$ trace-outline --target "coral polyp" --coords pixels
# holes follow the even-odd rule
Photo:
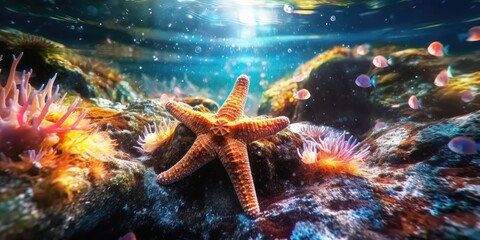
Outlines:
[[[369,155],[369,147],[359,149],[359,143],[351,136],[346,140],[346,132],[340,133],[330,130],[324,130],[317,138],[309,137],[304,139],[304,146],[303,150],[297,149],[298,154],[302,162],[310,166],[313,171],[318,171],[323,173],[332,175],[339,174],[362,175],[363,173],[360,167],[361,165],[361,161]]]
[[[178,122],[164,119],[158,126],[156,123],[145,126],[143,136],[140,136],[137,142],[141,147],[135,147],[140,151],[146,153],[151,153],[160,146],[172,135],[175,128]]]

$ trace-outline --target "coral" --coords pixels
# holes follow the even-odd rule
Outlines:
[[[72,200],[73,194],[90,186],[94,182],[105,178],[107,173],[103,162],[114,160],[116,155],[115,143],[106,132],[100,132],[93,130],[92,125],[85,118],[87,110],[80,113],[75,110],[82,103],[81,99],[76,98],[67,106],[62,105],[67,101],[65,94],[59,99],[59,87],[54,88],[55,74],[46,85],[37,90],[30,85],[29,81],[32,71],[22,74],[22,79],[16,79],[15,70],[23,55],[22,52],[18,57],[14,57],[9,76],[4,87],[0,85],[0,147],[0,170],[13,174],[36,178],[33,189],[35,199],[44,202],[55,201],[57,196],[65,196],[68,201]],[[15,81],[19,81],[19,87],[17,88]]]
[[[19,90],[15,85],[15,69],[24,54],[20,54],[17,58],[15,57],[7,82],[5,86],[0,86],[0,106],[1,110],[0,121],[0,140],[3,144],[0,147],[0,151],[8,158],[15,158],[25,151],[33,149],[38,150],[39,145],[50,146],[58,142],[58,134],[64,132],[79,129],[79,125],[85,116],[85,112],[79,115],[67,125],[66,121],[81,102],[80,100],[74,101],[65,111],[61,111],[60,116],[56,121],[47,121],[47,115],[50,111],[51,104],[60,105],[63,101],[64,97],[54,104],[59,95],[59,87],[53,92],[53,84],[56,76],[52,77],[47,84],[46,87],[39,90],[35,90],[30,86],[28,82],[32,72],[23,73]]]
[[[137,142],[141,147],[135,147],[139,150],[144,153],[151,153],[160,146],[168,139],[171,137],[178,122],[174,121],[171,121],[167,119],[163,119],[158,126],[155,122],[153,125],[148,125],[144,127],[144,131],[143,136],[140,136]]]
[[[340,133],[330,130],[325,133],[325,129],[321,134],[317,134],[317,138],[310,137],[308,131],[306,134],[308,137],[304,139],[304,143],[303,150],[297,149],[298,154],[303,163],[309,165],[306,170],[317,171],[331,175],[339,174],[362,175],[365,173],[361,168],[361,161],[367,157],[369,153],[369,147],[359,149],[359,143],[351,136],[346,140],[346,132]]]

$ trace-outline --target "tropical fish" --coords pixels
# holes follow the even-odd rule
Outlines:
[[[468,137],[463,136],[459,136],[454,138],[449,141],[448,145],[449,149],[456,153],[465,155],[476,154],[478,153],[477,149],[480,147],[474,140]]]
[[[370,80],[371,85],[375,88],[376,88],[377,84],[377,75],[373,75],[371,79]]]
[[[448,71],[446,70],[442,70],[436,77],[434,81],[434,84],[439,87],[442,87],[447,85],[449,81]]]
[[[298,100],[306,100],[310,98],[311,96],[310,92],[306,89],[302,89],[294,93],[294,98]]]
[[[297,72],[295,75],[294,73],[293,80],[295,82],[301,82],[307,78],[308,77],[307,74],[301,71]]]
[[[362,74],[358,76],[355,81],[356,85],[363,88],[367,88],[372,86],[370,77],[369,76],[365,74]]]
[[[360,55],[361,56],[367,55],[369,53],[370,49],[370,45],[368,44],[362,44],[358,46],[355,49],[356,54]]]
[[[466,91],[462,91],[461,96],[461,100],[464,102],[470,102],[474,100],[475,98],[475,96],[472,91],[468,90],[464,90]]]
[[[417,97],[414,95],[413,95],[409,98],[408,103],[408,105],[413,109],[418,109],[419,107],[419,103]]]
[[[441,57],[439,56],[443,56],[448,53],[448,46],[446,47],[441,43],[437,41],[434,41],[429,45],[427,49],[428,53],[434,56]]]
[[[449,79],[450,78],[454,77],[453,76],[452,71],[452,66],[448,66],[447,71]]]
[[[480,26],[475,26],[469,29],[469,37],[465,40],[468,41],[480,41]]]
[[[380,68],[384,68],[389,66],[388,62],[386,58],[380,55],[379,55],[375,57],[374,58],[372,62],[375,67]]]

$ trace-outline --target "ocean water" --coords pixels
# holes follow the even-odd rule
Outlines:
[[[304,62],[335,45],[350,47],[360,44],[367,43],[375,46],[396,45],[402,48],[417,47],[426,48],[431,41],[440,41],[449,46],[450,54],[465,54],[479,49],[475,42],[465,42],[468,29],[480,24],[480,2],[475,0],[430,0],[391,1],[383,0],[360,1],[334,0],[300,1],[240,1],[226,1],[186,0],[170,1],[148,0],[68,1],[43,0],[17,1],[1,0],[0,28],[11,28],[58,42],[85,55],[101,59],[114,64],[147,92],[153,88],[145,80],[156,82],[188,79],[216,101],[222,102],[237,76],[243,73],[252,77],[251,94],[258,99],[266,86],[292,71]]]

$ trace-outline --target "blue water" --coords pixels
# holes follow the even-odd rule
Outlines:
[[[141,75],[160,81],[170,81],[174,78],[181,79],[187,78],[200,87],[211,88],[214,92],[218,89],[230,89],[239,74],[246,73],[252,77],[251,93],[260,95],[266,85],[293,71],[300,64],[334,45],[349,46],[365,43],[379,46],[395,44],[402,48],[415,47],[427,47],[430,42],[439,41],[450,45],[450,54],[464,54],[477,50],[474,43],[464,42],[469,27],[480,25],[480,2],[475,0],[349,1],[339,1],[343,3],[355,2],[346,6],[324,5],[311,9],[310,14],[300,14],[302,9],[287,1],[220,1],[190,0],[166,1],[153,0],[61,1],[10,1],[2,0],[0,7],[0,28],[13,28],[28,33],[42,36],[61,43],[83,54],[114,62],[122,72],[130,75],[132,80],[142,85]],[[112,55],[110,50],[101,51],[109,42],[116,46],[118,53]],[[224,95],[220,94],[215,100],[221,101]]]

